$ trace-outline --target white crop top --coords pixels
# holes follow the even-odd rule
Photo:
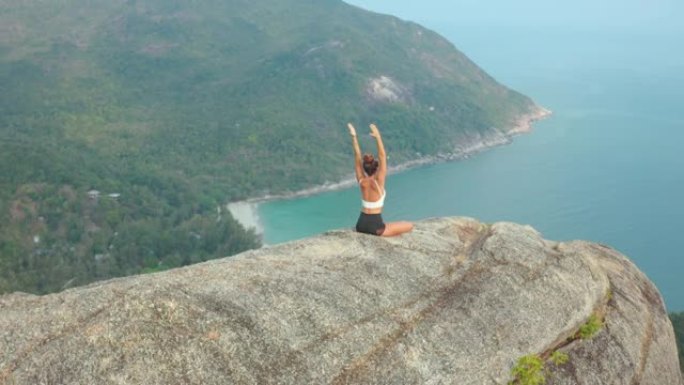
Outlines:
[[[381,197],[376,201],[372,202],[366,201],[362,199],[362,207],[368,209],[374,209],[381,208],[384,206],[384,202],[386,195],[386,189],[385,191],[383,188]],[[379,189],[380,189],[379,185],[375,179],[373,179],[373,180],[378,188]],[[359,183],[361,182],[360,180]]]

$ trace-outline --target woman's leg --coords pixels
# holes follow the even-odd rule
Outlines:
[[[385,229],[381,235],[381,236],[388,237],[399,235],[404,233],[409,232],[413,229],[413,223],[405,221],[395,222],[385,224]]]

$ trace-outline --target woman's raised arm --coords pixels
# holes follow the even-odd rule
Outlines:
[[[378,181],[384,189],[384,184],[387,171],[386,153],[379,129],[377,127],[375,124],[370,124],[371,133],[370,134],[376,139],[378,151],[378,157],[379,165],[377,173]]]
[[[355,128],[350,122],[348,125],[349,131],[352,138],[352,143],[354,151],[355,165],[355,172],[357,181],[360,181],[364,176],[362,161],[361,151],[358,142]]]

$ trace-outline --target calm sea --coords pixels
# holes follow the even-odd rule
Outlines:
[[[387,181],[386,220],[417,219],[438,216],[471,216],[487,222],[512,221],[532,225],[549,239],[560,240],[584,239],[611,245],[632,259],[656,284],[665,298],[669,310],[684,310],[684,213],[684,53],[681,49],[682,34],[568,32],[477,29],[444,28],[435,28],[499,81],[531,97],[539,104],[555,112],[551,118],[536,124],[532,133],[516,138],[512,144],[492,149],[462,161],[429,166],[390,176]],[[266,244],[272,244],[305,237],[331,229],[353,226],[359,213],[360,197],[356,187],[300,199],[268,202],[258,207]],[[385,136],[391,135],[391,127],[385,127]]]

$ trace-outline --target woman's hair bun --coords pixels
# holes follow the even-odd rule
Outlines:
[[[373,175],[376,171],[378,167],[379,163],[378,160],[375,159],[372,154],[365,154],[363,157],[363,168],[367,175],[369,176]]]

